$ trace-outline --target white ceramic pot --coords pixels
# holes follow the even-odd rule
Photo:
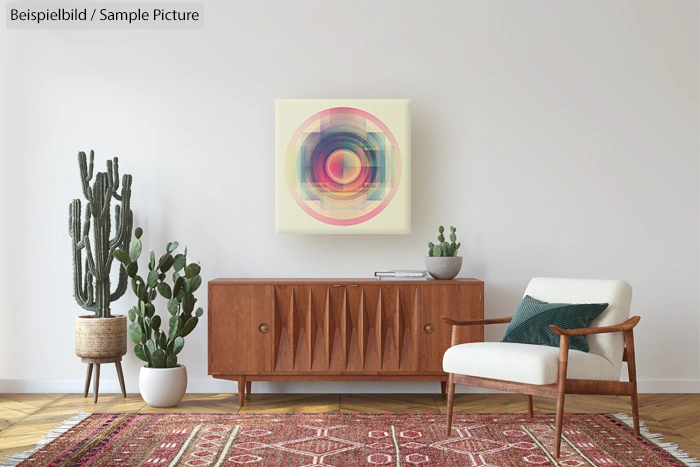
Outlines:
[[[139,378],[139,386],[140,392],[145,402],[152,407],[161,408],[173,407],[179,403],[185,395],[187,386],[187,372],[185,366],[181,365],[173,368],[149,368],[145,366],[141,368]]]

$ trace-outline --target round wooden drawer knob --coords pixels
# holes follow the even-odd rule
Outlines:
[[[266,334],[269,330],[269,325],[265,323],[259,325],[259,330],[262,334]]]
[[[434,330],[434,326],[430,323],[428,323],[424,325],[424,331],[429,334],[431,334]]]

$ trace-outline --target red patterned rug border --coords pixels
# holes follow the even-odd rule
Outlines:
[[[71,429],[81,424],[86,419],[92,415],[95,415],[93,413],[77,412],[75,416],[69,418],[56,427],[48,431],[47,434],[34,444],[32,448],[24,452],[12,455],[4,459],[0,459],[0,467],[14,467],[30,457],[35,453],[57,439]]]
[[[220,415],[232,416],[241,419],[268,419],[283,418],[292,420],[296,417],[335,418],[355,418],[360,417],[377,419],[426,418],[444,417],[444,414],[435,414],[425,413],[421,414],[369,413],[256,413],[234,414],[227,413],[205,414],[195,414],[185,413],[181,414],[143,413],[120,414],[114,413],[90,413],[78,412],[76,416],[71,417],[49,432],[29,450],[0,460],[0,467],[15,467],[72,429],[80,426],[93,415],[111,415],[157,417],[169,416]],[[667,461],[678,462],[687,467],[700,467],[700,460],[693,458],[675,443],[668,443],[663,441],[663,435],[658,433],[651,433],[647,426],[641,421],[641,437],[634,437],[632,417],[625,413],[610,414],[606,413],[589,413],[585,414],[566,414],[567,418],[574,416],[602,416],[637,440]],[[523,414],[499,413],[490,414],[455,414],[455,417],[472,415],[502,417],[517,417]],[[534,418],[551,418],[553,414],[536,414]]]
[[[651,443],[662,450],[674,459],[679,461],[689,467],[700,467],[700,460],[692,457],[678,446],[678,444],[665,442],[662,434],[658,433],[651,433],[649,429],[643,421],[640,421],[640,432],[647,443]],[[622,423],[620,426],[634,436],[633,423],[633,418],[629,415],[625,413],[618,413],[616,414],[603,414],[607,417],[612,417]]]

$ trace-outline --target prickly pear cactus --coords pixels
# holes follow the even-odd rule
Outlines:
[[[118,248],[125,248],[132,233],[133,215],[130,206],[132,176],[127,174],[123,175],[120,189],[118,158],[107,161],[107,172],[98,172],[91,187],[90,183],[93,177],[94,161],[94,151],[90,151],[89,165],[85,152],[79,152],[78,159],[83,193],[87,201],[84,220],[81,227],[81,199],[74,199],[69,208],[69,233],[72,243],[74,296],[77,303],[86,310],[93,312],[96,318],[110,317],[110,303],[122,297],[127,288],[127,272],[120,269],[119,279],[115,290],[111,292],[110,275],[114,252]],[[121,203],[114,207],[115,233],[111,239],[112,217],[111,202],[113,198]],[[84,250],[86,257],[84,263],[82,256]],[[91,226],[93,233],[91,242],[90,235]]]
[[[435,244],[433,242],[429,242],[428,246],[429,246],[428,256],[433,257],[456,257],[458,254],[458,250],[462,243],[456,243],[456,228],[452,226],[450,228],[451,233],[449,234],[450,242],[445,242],[444,231],[444,227],[440,226],[438,230],[439,231],[438,240],[439,243]]]
[[[171,242],[166,245],[166,251],[156,263],[154,250],[150,252],[148,271],[144,278],[138,274],[138,260],[142,251],[142,243],[140,239],[143,233],[142,228],[137,228],[127,250],[119,249],[114,251],[114,257],[122,263],[123,269],[131,279],[131,288],[137,298],[137,305],[127,312],[131,323],[128,328],[128,334],[134,345],[134,354],[153,368],[171,368],[178,365],[177,356],[183,348],[185,343],[184,338],[193,331],[203,313],[202,307],[194,308],[197,300],[194,295],[201,285],[200,266],[195,263],[187,264],[187,249],[182,253],[175,253],[179,242]],[[170,315],[167,322],[167,330],[161,328],[164,324],[160,316],[156,314],[154,301],[159,294],[167,300],[167,309]],[[168,270],[173,269],[172,286],[166,282]]]

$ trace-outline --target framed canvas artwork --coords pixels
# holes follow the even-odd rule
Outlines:
[[[411,153],[410,99],[283,99],[276,100],[275,223],[277,233],[346,234],[410,234],[411,218],[410,167]]]

